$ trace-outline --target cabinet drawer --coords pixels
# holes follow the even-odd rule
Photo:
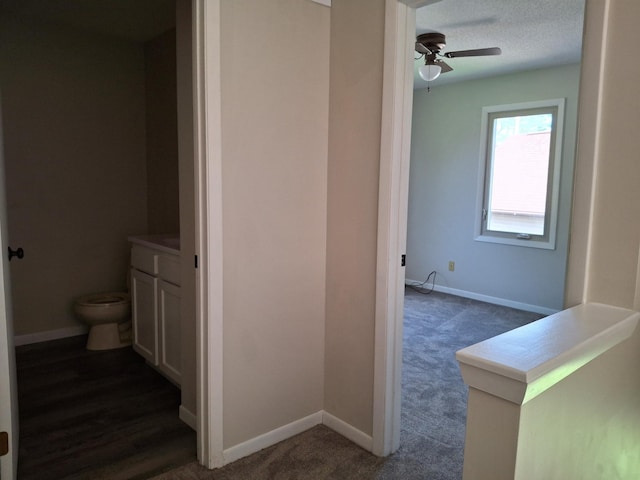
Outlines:
[[[154,250],[137,245],[133,245],[131,253],[131,263],[134,268],[154,275],[158,274],[158,255]]]
[[[180,285],[180,260],[178,256],[170,255],[160,255],[158,258],[158,276],[163,280],[178,286]]]

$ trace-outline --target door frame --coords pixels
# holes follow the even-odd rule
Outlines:
[[[196,255],[199,260],[196,272],[196,342],[197,456],[201,464],[210,469],[223,467],[223,275],[222,210],[222,168],[220,36],[220,14],[221,0],[192,0],[192,11],[194,112],[195,193]]]
[[[17,470],[19,447],[19,426],[14,334],[12,316],[12,302],[10,292],[10,272],[5,255],[8,247],[8,234],[6,208],[6,199],[2,113],[1,102],[0,98],[0,354],[2,358],[0,362],[0,383],[3,387],[0,392],[0,431],[8,431],[9,454],[0,457],[0,477],[12,480],[17,479]]]
[[[387,0],[385,6],[385,19],[383,85],[378,211],[374,364],[374,381],[372,451],[376,455],[385,456],[394,452],[400,447],[400,426],[403,310],[405,269],[402,260],[406,247],[407,218],[413,87],[413,56],[411,46],[415,40],[415,8],[402,1]]]

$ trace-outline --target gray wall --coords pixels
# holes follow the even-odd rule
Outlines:
[[[194,265],[195,245],[195,201],[194,154],[192,68],[192,21],[191,0],[177,0],[176,5],[176,26],[177,76],[177,97],[179,172],[180,233],[181,245],[181,308],[180,312],[182,321],[181,337],[182,355],[182,375],[181,384],[182,406],[194,415],[197,408],[196,389],[196,325],[195,321],[196,309],[196,281]]]
[[[407,251],[407,279],[423,281],[432,270],[437,270],[437,284],[458,293],[501,299],[544,312],[562,309],[565,282],[575,146],[579,65],[570,65],[436,87],[429,93],[425,90],[416,91],[414,97]],[[484,106],[524,102],[552,98],[566,98],[561,185],[556,250],[549,250],[474,241],[479,164],[481,111]],[[455,261],[455,272],[448,271],[449,260]]]
[[[145,43],[144,47],[145,61],[145,93],[146,143],[148,203],[148,233],[175,233],[180,231],[178,163],[177,108],[176,67],[176,30],[171,30]]]

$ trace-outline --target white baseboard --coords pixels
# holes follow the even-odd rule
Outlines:
[[[368,451],[372,451],[373,444],[372,437],[366,434],[349,424],[325,411],[323,411],[322,420],[323,424]]]
[[[434,289],[435,291],[454,295],[484,302],[513,308],[526,311],[537,313],[544,315],[551,315],[556,313],[560,310],[551,309],[543,306],[533,305],[501,298],[452,288],[435,284]],[[423,282],[406,279],[405,281],[405,285],[415,285],[420,284]],[[431,284],[425,285],[427,290],[431,288]]]
[[[269,447],[303,432],[321,423],[368,451],[372,451],[372,437],[360,431],[351,425],[329,413],[324,411],[320,411],[244,442],[223,451],[223,462],[225,465]]]
[[[303,432],[317,425],[322,423],[323,416],[323,412],[319,411],[306,417],[302,418],[283,426],[227,449],[223,453],[223,463],[227,464],[252,454]]]
[[[180,405],[179,410],[179,418],[186,424],[193,429],[197,431],[197,419],[196,415],[182,405]]]
[[[88,327],[84,325],[74,326],[60,329],[34,333],[30,334],[18,335],[14,337],[14,345],[17,346],[25,345],[59,339],[81,335],[88,333]]]

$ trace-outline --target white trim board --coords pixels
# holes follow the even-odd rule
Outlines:
[[[14,337],[14,345],[19,346],[43,342],[53,340],[64,338],[77,336],[86,334],[89,331],[88,326],[82,325],[77,325],[79,326],[68,327],[60,329],[46,331],[29,334],[18,335]]]
[[[331,0],[311,0],[312,2],[329,7],[331,7]]]
[[[491,296],[443,286],[435,284],[434,291],[458,296],[484,302],[508,307],[545,315],[551,315],[556,313],[559,311],[547,307],[529,304]],[[406,279],[404,284],[408,286],[415,286],[420,284],[423,282]],[[426,285],[426,290],[430,289],[430,285]]]
[[[194,430],[197,430],[197,416],[185,407],[182,405],[180,405],[179,410],[179,417],[181,421],[182,421]]]
[[[322,424],[368,451],[372,452],[373,442],[372,437],[359,430],[335,416],[323,410],[322,415]]]
[[[317,412],[277,428],[271,431],[224,450],[223,455],[225,465],[245,457],[283,441],[306,431],[315,426],[322,424],[368,451],[372,451],[372,437],[362,432],[351,425],[323,410]]]
[[[224,450],[223,455],[224,465],[230,463],[269,447],[289,438],[301,433],[313,427],[322,423],[323,416],[323,412],[321,411],[294,421],[234,446]]]

